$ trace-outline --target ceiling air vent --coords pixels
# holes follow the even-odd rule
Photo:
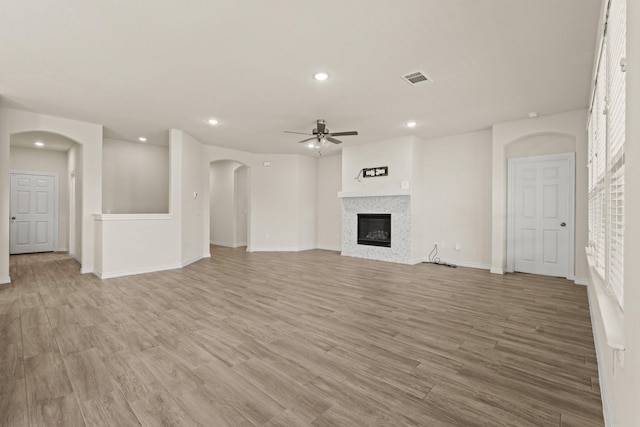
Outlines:
[[[414,85],[430,82],[432,83],[433,81],[430,77],[423,72],[421,71],[417,71],[404,75],[403,78],[404,80],[413,86]]]

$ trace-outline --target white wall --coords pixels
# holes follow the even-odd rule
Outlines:
[[[350,147],[344,147],[342,154],[342,191],[347,192],[389,189],[400,189],[402,181],[411,181],[412,175],[413,143],[416,137],[408,136]],[[388,177],[377,177],[363,178],[359,181],[354,178],[364,168],[379,167],[388,166]]]
[[[317,164],[317,236],[317,247],[321,249],[340,251],[342,247],[341,240],[341,201],[336,194],[342,190],[342,154],[319,158]]]
[[[508,149],[513,154],[518,155],[523,153],[554,154],[560,149],[565,151],[568,137],[574,141],[574,151],[576,155],[576,165],[575,236],[574,247],[575,257],[574,274],[576,279],[585,280],[589,272],[583,249],[587,244],[588,237],[587,220],[587,153],[586,110],[578,110],[570,112],[494,125],[492,137],[492,272],[502,273],[506,267],[507,167],[506,169]],[[531,144],[545,140],[541,146],[527,150],[522,146],[524,138]],[[508,147],[511,144],[516,144],[515,148]],[[552,145],[555,140],[559,146]]]
[[[205,193],[209,192],[208,187],[205,183],[208,178],[208,168],[199,167],[203,156],[203,145],[189,134],[182,132],[181,171],[181,219],[182,229],[181,233],[182,247],[182,264],[185,265],[202,258],[210,256],[207,237],[208,233],[205,234],[205,218],[203,214],[208,204],[208,198]]]
[[[425,256],[431,251],[435,242],[439,242],[438,253],[441,259],[464,265],[489,268],[491,261],[491,165],[492,135],[490,129],[475,132],[428,140],[423,143],[422,163],[425,204],[423,221],[424,227],[423,237]],[[460,251],[455,250],[456,241],[460,243]]]
[[[70,197],[68,205],[69,215],[69,254],[80,262],[82,251],[82,205],[83,207],[82,198],[83,189],[82,178],[82,145],[76,144],[67,152],[67,169],[69,173],[69,186],[68,193]]]
[[[234,173],[234,197],[236,213],[235,218],[236,229],[235,244],[237,246],[246,246],[248,241],[248,222],[249,200],[249,195],[248,191],[249,185],[248,168],[243,166],[236,169]]]
[[[103,145],[103,190],[102,205],[103,213],[167,213],[169,208],[169,147],[131,142],[105,138]]]
[[[94,227],[92,214],[101,212],[102,170],[102,126],[95,124],[71,120],[7,108],[0,108],[0,176],[8,176],[10,168],[10,138],[12,134],[31,131],[37,131],[58,133],[84,146],[82,151],[84,171],[83,175],[82,220],[82,242],[81,273],[94,272]],[[0,283],[9,282],[9,221],[0,221],[0,248],[4,248],[0,257]],[[9,180],[2,179],[0,183],[0,217],[8,218],[10,198]]]
[[[10,156],[10,168],[13,170],[43,172],[49,172],[58,174],[58,196],[57,200],[58,214],[57,222],[58,224],[58,238],[56,251],[68,251],[69,231],[68,176],[67,152],[37,149],[12,146]]]
[[[243,164],[230,160],[224,160],[211,163],[210,172],[210,243],[230,247],[236,247],[236,207],[235,192],[236,194],[235,171]]]
[[[298,220],[298,241],[297,246],[299,250],[315,249],[317,245],[317,178],[317,159],[312,157],[302,156],[298,156],[298,176],[296,180],[298,186],[297,190],[298,194],[297,198],[298,206],[297,212]]]

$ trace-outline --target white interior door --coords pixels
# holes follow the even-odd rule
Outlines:
[[[571,276],[570,267],[572,260],[571,252],[573,223],[573,193],[571,185],[573,185],[573,155],[561,155],[557,156],[542,156],[534,158],[511,159],[510,170],[510,183],[514,187],[509,191],[512,198],[510,217],[513,223],[510,229],[511,235],[509,241],[512,246],[513,270],[522,272],[553,276],[567,277]]]
[[[57,193],[55,175],[41,175],[22,173],[11,173],[10,226],[10,253],[15,254],[54,251],[56,223],[55,204]]]

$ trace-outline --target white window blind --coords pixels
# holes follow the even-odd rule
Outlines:
[[[622,308],[623,303],[624,239],[624,168],[625,122],[625,73],[623,67],[626,50],[626,0],[609,0],[606,25],[596,72],[596,83],[593,95],[588,125],[589,150],[589,207],[588,211],[589,231],[589,240],[593,256],[594,266],[597,273],[616,298]]]

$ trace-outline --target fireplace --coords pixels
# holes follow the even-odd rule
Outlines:
[[[357,216],[357,243],[360,245],[365,245],[387,247],[391,247],[391,214],[365,214],[359,213]]]

